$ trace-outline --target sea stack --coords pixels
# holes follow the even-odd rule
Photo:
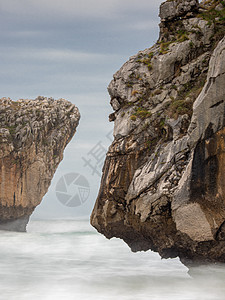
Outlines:
[[[0,99],[0,164],[1,168],[0,181],[0,229],[19,231],[25,231],[30,216],[36,207],[40,202],[50,186],[51,180],[60,162],[63,158],[63,153],[64,149],[74,135],[79,122],[80,114],[76,106],[65,99],[56,100],[39,96],[35,100],[23,99],[16,101],[6,98]]]
[[[108,151],[104,166],[99,194],[91,218],[91,224],[108,238],[117,237],[123,239],[133,251],[150,250],[156,251],[164,258],[179,256],[182,261],[214,261],[225,262],[225,92],[225,1],[215,1],[179,0],[163,2],[160,7],[160,35],[157,43],[150,48],[140,52],[130,58],[114,76],[108,88],[114,112],[109,116],[114,122],[114,140]]]

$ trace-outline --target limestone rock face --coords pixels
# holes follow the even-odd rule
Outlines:
[[[63,153],[64,149],[73,136],[79,121],[80,115],[78,109],[68,101],[63,99],[56,100],[39,96],[37,99],[33,100],[22,99],[15,102],[8,98],[0,98],[0,168],[1,172],[0,177],[0,229],[24,231],[30,215],[40,202],[47,191],[57,167],[63,157]]]
[[[100,190],[91,218],[91,224],[108,238],[115,237],[121,238],[135,251],[150,249],[159,252],[163,258],[179,256],[183,261],[194,260],[225,261],[225,181],[224,177],[225,165],[225,56],[224,20],[225,6],[220,10],[216,9],[221,1],[208,1],[199,5],[196,1],[167,1],[161,5],[160,13],[161,17],[160,36],[156,45],[137,54],[129,59],[115,75],[108,88],[114,113],[114,141],[109,149],[104,166]],[[182,5],[182,13],[164,8]],[[208,22],[209,14],[212,21]]]
[[[183,1],[181,0],[178,0],[174,1],[167,1],[162,3],[160,7],[160,11],[159,15],[162,21],[170,20],[183,16],[188,13],[189,13],[198,8],[198,0],[187,0]]]

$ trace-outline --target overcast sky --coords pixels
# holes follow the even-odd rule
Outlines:
[[[81,115],[80,125],[75,136],[64,153],[64,159],[57,171],[48,192],[34,214],[35,218],[47,218],[89,216],[99,189],[100,177],[96,174],[92,175],[91,167],[85,166],[83,158],[90,159],[92,154],[88,154],[99,141],[106,150],[110,143],[110,136],[106,136],[112,130],[113,124],[108,122],[108,115],[112,112],[107,91],[107,86],[113,75],[129,57],[142,50],[151,46],[158,39],[158,10],[161,0],[69,0],[1,0],[0,5],[0,37],[1,41],[0,50],[1,61],[0,76],[0,83],[1,97],[9,97],[15,100],[22,98],[35,98],[39,95],[57,98],[65,98],[71,101],[79,108]],[[79,173],[88,180],[90,187],[90,196],[82,206],[72,208],[62,205],[56,196],[55,190],[60,178],[69,173]]]

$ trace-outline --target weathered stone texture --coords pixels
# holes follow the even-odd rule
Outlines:
[[[193,10],[198,8],[198,0],[187,0],[183,1],[181,0],[177,0],[175,1],[167,1],[162,3],[160,7],[160,11],[159,15],[162,21],[166,21],[183,16],[188,13],[192,12]]]
[[[20,230],[25,230],[26,225],[29,217],[35,208],[41,201],[47,191],[57,167],[63,156],[63,151],[66,146],[74,134],[79,121],[80,116],[77,108],[68,101],[63,99],[55,100],[51,98],[38,97],[36,100],[19,100],[15,102],[8,98],[0,98],[0,168],[1,172],[0,177],[0,229]]]
[[[162,257],[173,257],[178,256],[184,261],[188,259],[218,261],[225,261],[225,183],[223,174],[225,170],[225,121],[225,41],[224,34],[225,22],[217,15],[225,12],[225,7],[221,10],[216,10],[219,1],[211,1],[199,8],[197,1],[168,1],[162,4],[160,13],[162,20],[160,27],[160,35],[158,43],[151,48],[140,52],[129,59],[115,75],[108,88],[114,113],[114,141],[110,147],[105,162],[99,194],[91,218],[92,225],[107,237],[120,237],[135,251],[152,249],[159,252]],[[211,23],[206,20],[207,12],[216,19]],[[171,11],[166,8],[174,6],[182,8]]]

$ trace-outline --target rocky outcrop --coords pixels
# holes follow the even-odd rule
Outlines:
[[[160,10],[161,19],[159,40],[153,47],[140,52],[129,59],[115,75],[108,88],[114,113],[110,115],[110,120],[114,120],[114,141],[110,147],[105,161],[99,194],[91,218],[91,224],[108,238],[115,237],[121,238],[135,251],[151,249],[158,252],[163,258],[180,256],[182,261],[193,260],[225,261],[225,182],[223,174],[225,167],[225,89],[225,40],[224,36],[225,22],[225,7],[222,1],[207,1],[199,4],[195,1],[167,1],[162,4]]]
[[[197,11],[198,7],[198,0],[186,0],[184,1],[178,0],[174,1],[169,1],[163,2],[161,6],[160,7],[159,17],[160,17],[162,22],[163,22],[175,19],[186,15],[187,17],[193,16],[193,11]]]
[[[1,172],[0,177],[0,229],[24,231],[30,216],[35,208],[41,201],[47,191],[57,167],[63,157],[63,153],[64,149],[75,133],[80,117],[78,109],[68,101],[63,99],[56,100],[39,96],[36,100],[25,100],[21,99],[15,102],[8,98],[4,98],[0,99],[0,165]]]

